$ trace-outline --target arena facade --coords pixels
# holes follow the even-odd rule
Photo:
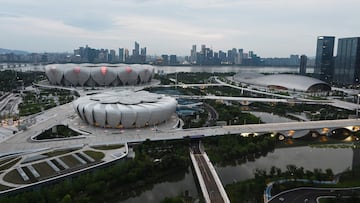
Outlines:
[[[126,64],[69,64],[52,64],[45,67],[45,72],[49,80],[50,84],[54,85],[69,86],[83,86],[87,87],[102,86],[118,86],[135,85],[144,84],[150,82],[154,74],[154,68],[149,65],[144,65],[134,64],[130,65]]]
[[[150,126],[159,124],[169,119],[176,109],[177,103],[176,99],[171,97],[153,93],[150,93],[146,91],[136,91],[138,92],[128,91],[111,92],[107,92],[89,96],[81,97],[73,102],[73,108],[80,118],[89,124],[96,126],[110,128],[134,128]]]
[[[287,90],[293,90],[305,92],[327,92],[331,91],[331,86],[327,83],[315,78],[305,76],[289,74],[281,74],[265,75],[257,73],[238,73],[233,77],[235,81],[242,83],[247,84],[262,86],[272,89]]]

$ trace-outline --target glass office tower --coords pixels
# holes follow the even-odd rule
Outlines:
[[[335,62],[335,66],[334,73],[333,77],[334,81],[340,84],[349,84],[358,85],[360,76],[360,37],[355,37],[351,38],[342,38],[338,40],[337,56]]]
[[[315,67],[314,72],[318,79],[328,82],[332,82],[332,78],[334,67],[333,53],[334,49],[334,43],[335,37],[331,36],[319,36],[317,39],[317,45],[316,54]]]

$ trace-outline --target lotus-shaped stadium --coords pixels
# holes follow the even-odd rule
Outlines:
[[[49,80],[50,84],[56,85],[67,86],[86,86],[90,87],[99,86],[116,86],[135,85],[142,84],[150,82],[153,76],[154,72],[154,68],[150,65],[146,65],[132,64],[134,65],[120,64],[115,65],[107,64],[58,64],[56,65],[47,65],[45,68],[45,72]]]
[[[96,126],[114,128],[126,128],[143,127],[151,125],[156,125],[168,120],[175,111],[176,110],[177,102],[174,98],[145,91],[140,91],[136,92],[132,91],[121,91],[119,92],[106,92],[91,96],[82,97],[73,102],[73,106],[80,118],[89,124]]]

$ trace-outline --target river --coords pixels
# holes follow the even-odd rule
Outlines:
[[[161,183],[156,184],[149,190],[142,192],[139,196],[129,198],[123,201],[118,202],[121,203],[137,203],[141,202],[152,203],[158,203],[162,200],[167,197],[175,197],[180,195],[186,193],[193,198],[198,199],[199,197],[196,180],[194,178],[193,173],[191,168],[189,168],[187,173],[181,178],[175,177],[169,177],[169,180]],[[173,175],[176,176],[176,174]]]
[[[209,73],[218,72],[222,73],[231,72],[248,72],[269,73],[299,73],[299,68],[297,67],[276,67],[258,66],[260,67],[253,66],[255,67],[249,66],[153,66],[155,67],[155,71],[156,73],[161,72],[167,73],[184,72],[211,72]],[[307,69],[307,73],[313,73],[313,68],[308,67]]]
[[[215,165],[215,168],[223,184],[226,185],[234,182],[253,178],[255,169],[266,169],[268,172],[273,165],[285,171],[286,170],[286,166],[291,164],[300,167],[304,167],[305,170],[311,170],[318,168],[325,170],[329,168],[336,174],[352,168],[353,162],[353,149],[349,148],[314,148],[306,146],[301,147],[279,148],[269,153],[265,156],[236,166],[227,166],[223,167]],[[140,202],[157,203],[167,197],[174,197],[184,193],[186,191],[194,198],[198,198],[200,192],[197,188],[196,181],[194,178],[192,170],[190,169],[181,180],[171,180],[156,184],[150,189],[141,193],[141,194],[136,197],[132,197],[120,202],[123,203],[135,203]]]
[[[329,168],[336,174],[344,171],[349,168],[352,169],[353,151],[351,148],[314,148],[305,146],[303,147],[279,148],[268,154],[264,157],[260,157],[254,161],[245,163],[240,165],[223,167],[215,166],[217,172],[221,180],[224,185],[237,181],[245,180],[254,177],[254,172],[256,168],[269,170],[273,165],[285,171],[287,165],[294,165],[298,167],[304,167],[305,170],[311,170],[318,168],[325,170]]]
[[[354,153],[355,150],[348,148],[316,148],[305,146],[300,147],[278,148],[264,156],[257,159],[233,166],[214,166],[223,184],[226,185],[234,182],[253,178],[255,169],[265,169],[269,171],[272,166],[275,166],[285,171],[287,165],[294,165],[298,167],[304,167],[305,170],[311,170],[318,168],[325,170],[329,168],[336,174],[352,168],[353,164],[360,164],[358,163],[353,163],[353,160],[360,160],[360,149],[356,149],[358,153]],[[167,197],[174,197],[184,193],[186,191],[194,198],[199,198],[201,192],[198,188],[191,169],[189,169],[187,173],[182,177],[178,178],[169,177],[169,180],[156,184],[150,189],[141,193],[137,197],[132,197],[120,202],[125,203],[147,202],[152,203],[159,202]],[[291,122],[292,120],[269,113],[261,112],[255,112],[251,111],[249,112],[261,118],[263,122],[268,123],[287,122]],[[355,155],[356,159],[352,159]]]

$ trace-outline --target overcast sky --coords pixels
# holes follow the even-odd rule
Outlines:
[[[205,44],[215,50],[227,50],[233,48],[243,48],[245,52],[251,50],[263,57],[286,57],[292,54],[305,54],[309,56],[315,56],[317,36],[325,35],[336,36],[336,38],[360,36],[360,0],[226,0],[1,0],[0,7],[0,47],[36,52],[71,52],[80,46],[88,45],[94,48],[100,48],[117,49],[123,47],[133,49],[134,41],[138,41],[141,47],[147,46],[148,54],[160,55],[164,53],[182,55],[190,55],[191,45],[196,44],[199,50],[201,44]]]

